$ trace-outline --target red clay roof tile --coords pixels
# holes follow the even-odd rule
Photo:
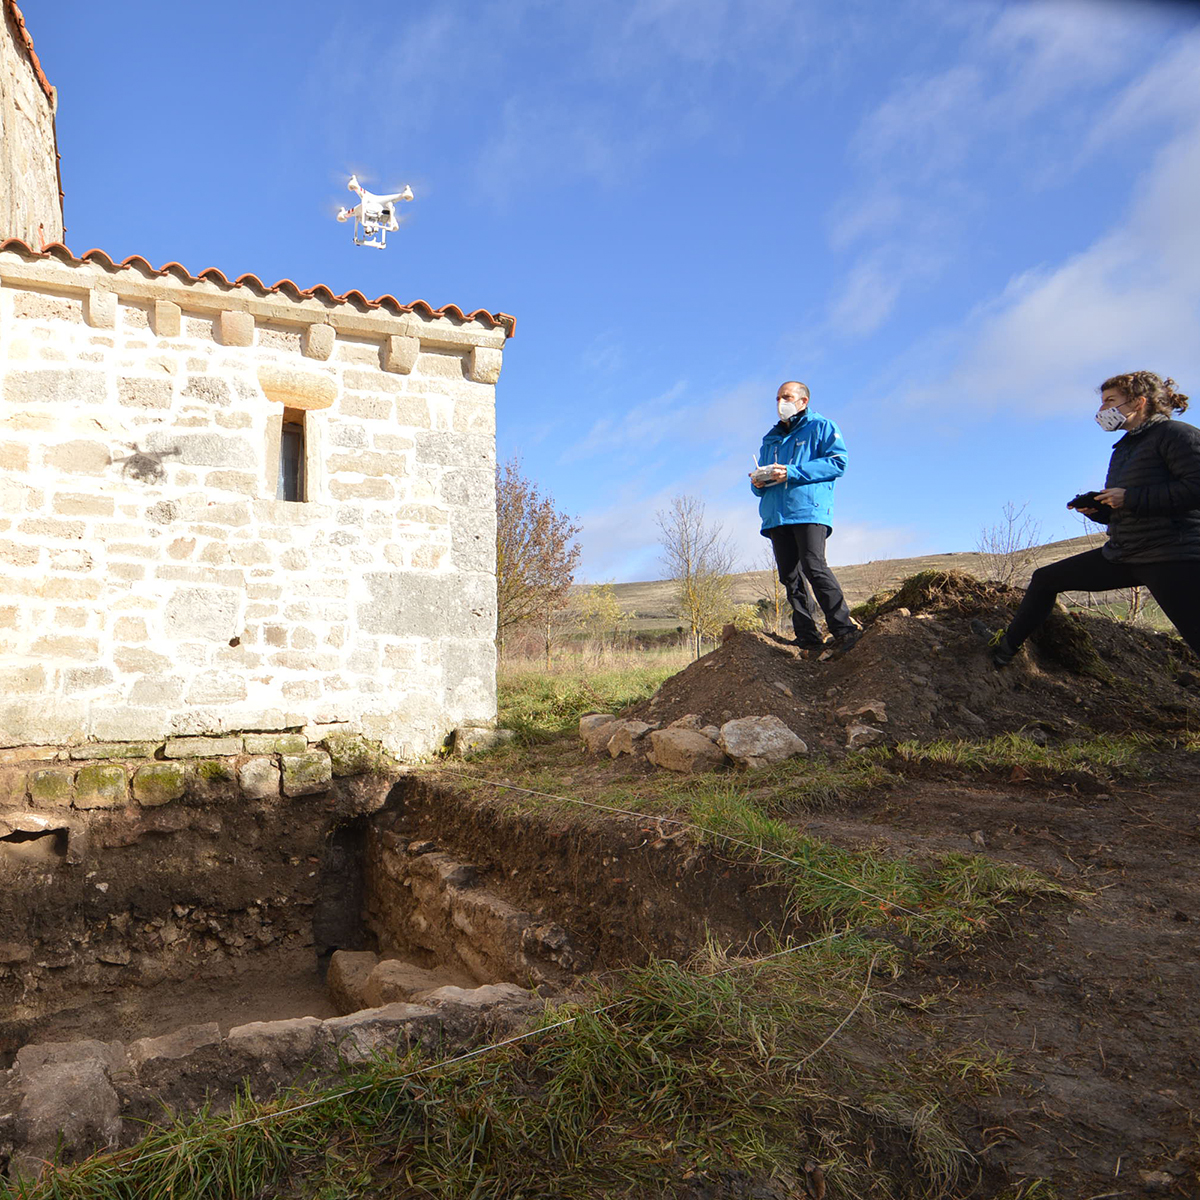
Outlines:
[[[108,270],[138,269],[152,276],[175,275],[188,284],[205,280],[226,288],[251,287],[266,295],[277,292],[287,292],[297,299],[318,298],[334,303],[349,303],[366,310],[382,308],[397,314],[420,313],[432,318],[447,317],[466,322],[479,320],[504,329],[506,337],[514,336],[516,318],[508,314],[480,309],[467,312],[452,304],[436,308],[422,300],[404,304],[388,293],[371,300],[356,289],[337,296],[325,284],[302,290],[288,278],[266,287],[254,274],[243,274],[232,282],[218,268],[209,268],[193,277],[179,262],[170,262],[156,269],[141,255],[130,256],[118,264],[104,250],[92,249],[77,257],[62,243],[50,243],[37,252],[20,239],[10,238],[0,242],[0,251],[17,250],[33,258],[48,257],[70,264],[94,262]]]

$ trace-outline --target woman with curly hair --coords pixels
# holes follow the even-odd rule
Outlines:
[[[1067,505],[1109,528],[1106,545],[1034,570],[1024,598],[1008,628],[995,634],[979,621],[971,622],[976,633],[988,639],[992,660],[998,668],[1008,665],[1029,635],[1048,617],[1059,594],[1066,591],[1100,591],[1145,586],[1194,652],[1200,655],[1200,428],[1170,419],[1173,413],[1187,410],[1188,397],[1175,390],[1175,382],[1144,370],[1111,377],[1100,386],[1101,406],[1094,419],[1104,431],[1125,433],[1114,448],[1103,490],[1078,497]]]

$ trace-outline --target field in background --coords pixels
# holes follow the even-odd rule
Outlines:
[[[961,552],[892,559],[874,560],[866,563],[838,566],[834,570],[851,607],[859,605],[879,591],[894,587],[904,578],[926,570],[960,571],[980,577],[988,577],[985,555],[975,552]],[[674,600],[674,584],[669,580],[613,584],[614,590],[624,612],[637,614],[632,626],[634,631],[675,628],[679,623]],[[742,572],[733,576],[733,599],[735,603],[753,603],[772,593],[772,573],[765,570]],[[1044,544],[1033,551],[1035,559],[1029,569],[1084,551],[1102,543],[1102,538],[1091,535]],[[1018,582],[1023,586],[1029,577],[1027,572]]]
[[[670,579],[610,584],[627,624],[622,635],[598,637],[580,621],[579,603],[588,585],[577,585],[553,632],[551,653],[547,662],[544,631],[532,624],[510,635],[500,665],[501,674],[513,683],[521,675],[534,674],[581,677],[624,670],[663,669],[663,678],[687,665],[693,658],[675,602],[676,585]],[[833,568],[853,609],[880,592],[896,588],[904,579],[924,571],[960,571],[982,579],[995,577],[995,558],[978,552],[959,552],[872,561]],[[1014,579],[1017,586],[1025,587],[1034,568],[1102,545],[1103,536],[1094,534],[1049,543],[1029,550],[1025,570]],[[774,572],[759,570],[731,575],[733,603],[754,605],[775,596]],[[1129,591],[1065,595],[1067,606],[1096,609],[1121,621],[1129,617],[1130,595]],[[1135,618],[1140,625],[1169,631],[1172,627],[1158,607],[1144,592]],[[780,632],[791,635],[781,591],[784,613]]]
[[[865,563],[833,567],[851,608],[858,606],[880,591],[894,588],[905,578],[927,570],[960,571],[981,578],[993,577],[988,556],[977,552],[955,552],[905,558],[874,560]],[[634,633],[673,630],[680,624],[674,598],[675,584],[669,580],[616,583],[612,587],[623,611],[632,615],[630,628]],[[1026,587],[1030,573],[1039,566],[1103,545],[1103,535],[1093,534],[1043,544],[1031,550],[1028,568],[1016,579],[1017,586]],[[773,573],[762,569],[732,575],[732,601],[752,604],[773,594]],[[1069,606],[1096,607],[1121,620],[1128,612],[1128,593],[1099,593],[1089,602],[1085,595],[1068,595]],[[1159,609],[1148,597],[1139,617],[1141,622],[1156,628],[1171,628]],[[576,596],[585,589],[577,586],[573,591]]]

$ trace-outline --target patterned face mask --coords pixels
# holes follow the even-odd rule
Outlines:
[[[1117,407],[1101,408],[1095,415],[1095,421],[1105,432],[1116,432],[1124,426],[1128,418],[1125,414],[1121,413]]]

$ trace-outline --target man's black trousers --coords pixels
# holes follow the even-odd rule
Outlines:
[[[802,646],[819,646],[823,640],[817,625],[817,604],[824,614],[829,631],[837,639],[856,629],[838,582],[825,561],[825,542],[832,530],[826,525],[806,523],[778,526],[768,531],[779,575],[792,610],[792,621],[797,643]],[[810,586],[815,597],[815,605],[809,591]]]
[[[1040,568],[1034,572],[1024,598],[1004,636],[1014,651],[1049,615],[1060,592],[1067,591],[1102,591],[1145,586],[1192,650],[1200,655],[1200,561],[1184,560],[1128,564],[1109,561],[1098,548]]]

